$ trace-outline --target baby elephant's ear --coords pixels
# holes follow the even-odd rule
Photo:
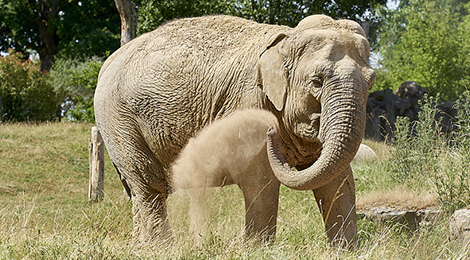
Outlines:
[[[274,105],[279,112],[283,109],[286,97],[287,83],[287,72],[284,63],[284,59],[279,50],[280,43],[287,35],[283,33],[280,33],[272,38],[266,48],[261,55],[258,66],[258,82],[262,87],[262,89],[269,99]]]

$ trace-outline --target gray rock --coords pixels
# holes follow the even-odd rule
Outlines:
[[[376,153],[373,150],[373,149],[368,146],[364,144],[361,144],[354,158],[352,159],[355,161],[363,161],[376,159],[377,157]]]
[[[450,235],[450,239],[452,240],[461,239],[466,240],[470,239],[470,209],[461,209],[456,211],[455,211],[450,220],[449,227]]]

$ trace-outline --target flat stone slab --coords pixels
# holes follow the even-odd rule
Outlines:
[[[376,207],[368,210],[358,210],[357,213],[358,218],[363,219],[370,220],[379,223],[389,222],[398,223],[405,225],[411,230],[415,230],[419,228],[419,227],[432,225],[439,218],[443,216],[443,212],[440,210],[429,209],[409,210],[402,210],[389,207]]]

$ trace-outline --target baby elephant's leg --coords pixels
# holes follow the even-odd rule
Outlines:
[[[252,238],[259,239],[266,241],[270,240],[275,235],[276,229],[278,206],[279,193],[280,183],[274,176],[267,160],[266,152],[263,150],[258,157],[258,159],[251,162],[246,172],[237,178],[237,183],[242,190],[245,198],[246,218],[246,238]]]

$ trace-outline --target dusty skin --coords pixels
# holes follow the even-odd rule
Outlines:
[[[355,187],[350,164],[360,144],[364,131],[367,94],[376,76],[368,62],[370,46],[361,27],[353,21],[332,19],[324,15],[307,16],[295,28],[262,24],[230,16],[210,16],[177,20],[166,24],[129,42],[110,56],[101,69],[95,94],[95,118],[111,158],[127,191],[131,197],[134,227],[133,238],[143,242],[165,241],[171,238],[171,231],[167,216],[166,200],[170,192],[171,167],[182,149],[195,134],[216,120],[227,117],[236,111],[250,108],[270,111],[279,121],[279,129],[268,135],[268,158],[275,178],[288,187],[299,190],[312,190],[323,217],[328,238],[335,245],[345,242],[352,243],[356,237]],[[293,166],[300,171],[290,171]]]
[[[263,110],[248,109],[238,111],[209,125],[188,142],[187,146],[183,150],[172,168],[172,185],[175,190],[192,188],[191,222],[191,226],[196,233],[195,238],[199,238],[204,231],[198,224],[197,218],[204,218],[205,187],[219,187],[231,184],[237,184],[242,190],[245,198],[246,216],[246,232],[249,237],[260,236],[265,240],[275,234],[277,216],[279,189],[280,183],[275,177],[271,169],[267,158],[266,139],[267,130],[271,127],[278,129],[278,123],[276,117],[270,112]]]

